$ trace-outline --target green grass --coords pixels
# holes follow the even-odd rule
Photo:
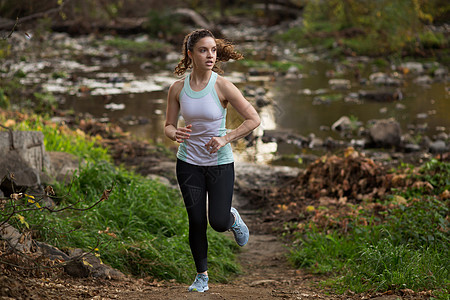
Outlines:
[[[342,293],[349,289],[355,292],[396,291],[407,288],[416,291],[433,290],[433,295],[439,299],[448,299],[450,287],[450,264],[449,247],[450,243],[449,226],[449,200],[442,199],[439,195],[450,188],[450,165],[434,159],[422,166],[419,174],[411,173],[411,175],[434,186],[431,192],[423,188],[410,188],[398,194],[408,200],[407,204],[394,206],[378,216],[366,211],[359,214],[369,220],[369,224],[365,225],[356,217],[348,223],[348,233],[335,229],[326,228],[322,232],[312,224],[307,232],[297,235],[289,256],[290,261],[298,268],[305,268],[315,273],[330,275],[329,285]],[[387,199],[385,204],[394,203],[393,199]]]
[[[349,264],[350,273],[343,277],[341,282],[336,281],[344,287],[351,286],[355,292],[376,291],[398,290],[408,288],[416,291],[431,290],[438,290],[442,288],[449,288],[449,271],[446,266],[448,266],[450,262],[448,255],[448,251],[443,251],[435,247],[420,247],[418,250],[408,244],[403,244],[395,245],[393,241],[388,238],[384,238],[373,244],[366,245],[359,251],[357,256]]]
[[[110,197],[90,210],[80,212],[68,211],[58,214],[54,213],[36,212],[26,218],[28,223],[36,224],[39,229],[41,239],[63,249],[77,247],[87,250],[96,248],[99,240],[98,252],[104,262],[126,273],[138,276],[152,276],[162,279],[175,279],[185,282],[190,281],[195,271],[188,240],[188,224],[184,206],[178,191],[122,169],[118,169],[107,162],[90,163],[75,179],[69,192],[69,187],[59,184],[55,186],[58,196],[70,195],[59,203],[58,208],[81,201],[77,208],[88,207],[100,199],[104,189],[113,187]],[[230,238],[209,230],[209,263],[213,280],[225,281],[230,275],[240,270],[233,260],[236,247]],[[77,230],[65,235],[58,234],[67,232],[74,228]],[[101,233],[107,230],[109,234]]]
[[[38,116],[29,116],[14,126],[14,130],[41,130],[45,136],[45,144],[47,151],[66,151],[84,158],[87,164],[81,168],[74,178],[71,184],[57,183],[53,185],[56,195],[56,210],[74,204],[77,209],[85,209],[96,203],[101,197],[105,189],[113,188],[108,199],[102,201],[94,207],[85,211],[69,210],[53,213],[43,210],[30,198],[20,205],[27,210],[16,214],[11,223],[22,230],[32,230],[35,239],[46,242],[62,249],[81,248],[86,251],[93,250],[99,255],[103,262],[128,274],[139,276],[152,276],[159,279],[175,279],[182,282],[190,282],[196,272],[188,241],[188,221],[182,198],[178,190],[169,188],[157,181],[150,180],[123,168],[114,166],[106,150],[97,145],[96,140],[85,136],[82,132],[71,131],[65,126],[52,125],[48,120]],[[209,244],[209,263],[211,278],[215,281],[225,282],[233,275],[240,271],[235,259],[236,245],[230,237],[216,232],[209,228],[208,232]],[[0,114],[0,121],[5,123],[5,115]],[[35,195],[37,201],[42,197]]]

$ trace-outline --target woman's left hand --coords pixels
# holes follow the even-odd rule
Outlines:
[[[225,137],[213,137],[205,146],[210,153],[211,154],[215,153],[221,148],[227,144]]]

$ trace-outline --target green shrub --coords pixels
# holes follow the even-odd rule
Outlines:
[[[399,205],[399,207],[386,212],[386,222],[385,227],[387,231],[391,232],[392,236],[392,242],[396,245],[408,244],[411,247],[421,248],[422,247],[435,247],[439,248],[443,245],[450,245],[450,237],[447,232],[449,228],[449,221],[446,219],[449,213],[449,209],[446,204],[433,198],[423,197],[422,199],[410,202],[409,205]]]
[[[0,37],[0,59],[4,59],[11,55],[11,46],[7,41],[6,39]]]
[[[428,183],[409,188],[398,195],[407,199],[407,203],[394,205],[379,216],[371,216],[371,211],[355,214],[370,220],[367,226],[356,217],[349,221],[346,234],[336,229],[327,228],[325,232],[319,232],[311,222],[307,233],[297,233],[289,258],[296,267],[308,269],[313,272],[329,274],[334,278],[328,282],[337,290],[343,292],[349,289],[356,292],[398,290],[408,288],[416,291],[431,290],[442,300],[449,296],[450,272],[446,266],[450,265],[449,247],[450,242],[448,217],[449,213],[448,200],[441,198],[442,192],[450,190],[450,164],[433,159],[423,165],[417,173],[410,169],[410,176],[414,176],[417,182]]]
[[[334,36],[344,45],[360,55],[379,56],[394,53],[402,53],[406,51],[413,54],[420,48],[428,49],[435,48],[445,49],[447,42],[442,34],[433,33],[425,29],[423,25],[431,23],[434,16],[442,16],[444,11],[448,11],[448,5],[438,2],[404,0],[400,1],[391,1],[387,0],[375,1],[366,0],[362,1],[350,1],[332,0],[326,1],[312,0],[307,2],[304,13],[304,19],[302,28],[292,28],[280,37],[285,41],[297,41],[299,45],[304,46],[305,41],[313,45],[319,44],[324,45],[331,45],[322,36],[328,36],[334,40]],[[347,30],[362,33],[357,35],[338,34]]]

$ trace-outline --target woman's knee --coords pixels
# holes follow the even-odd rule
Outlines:
[[[229,221],[227,220],[210,220],[210,225],[215,231],[220,232],[224,232],[228,230],[229,228]]]

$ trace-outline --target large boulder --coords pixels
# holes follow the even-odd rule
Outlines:
[[[373,125],[369,128],[369,136],[373,145],[379,147],[396,147],[400,146],[401,140],[401,130],[400,125],[395,119],[389,119],[375,120]]]
[[[400,69],[406,74],[407,73],[422,74],[424,71],[424,67],[422,63],[418,62],[405,62],[400,65]]]
[[[69,261],[70,257],[65,253],[57,248],[51,245],[44,243],[45,242],[33,241],[36,245],[38,250],[42,253],[42,255],[52,260]]]
[[[15,151],[30,167],[35,169],[39,171],[44,170],[46,166],[44,141],[44,136],[42,132],[36,131],[0,131],[0,153],[7,153],[11,151]]]
[[[1,189],[7,196],[14,191],[19,191],[39,186],[41,183],[40,176],[40,172],[49,167],[45,152],[44,143],[44,136],[42,132],[34,131],[0,131],[0,153],[2,154],[0,158],[0,171]]]
[[[7,197],[14,192],[21,192],[29,188],[35,188],[41,184],[39,172],[35,169],[30,166],[23,158],[18,151],[10,151],[0,156],[0,188]]]
[[[328,82],[332,90],[333,89],[344,89],[346,90],[351,88],[351,84],[350,80],[346,79],[330,79],[329,82]]]

